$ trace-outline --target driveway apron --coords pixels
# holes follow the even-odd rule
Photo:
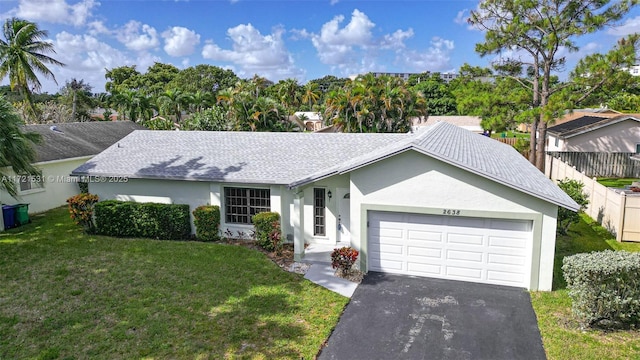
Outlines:
[[[370,272],[356,290],[348,306],[318,359],[524,359],[546,359],[535,315],[528,292],[524,289],[446,280],[393,275]]]

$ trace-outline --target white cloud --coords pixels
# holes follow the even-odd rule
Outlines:
[[[106,27],[102,21],[92,21],[87,24],[88,28],[88,33],[94,36],[96,36],[102,34],[111,34],[111,31]]]
[[[640,32],[640,16],[636,16],[636,17],[628,19],[620,26],[612,27],[607,31],[608,34],[620,36],[624,36]]]
[[[419,52],[415,50],[403,50],[398,52],[396,62],[397,62],[407,68],[422,72],[425,71],[445,71],[451,68],[450,59],[450,55],[454,48],[454,41],[443,39],[439,37],[434,37],[431,41],[431,45],[425,52]]]
[[[149,50],[158,46],[159,42],[157,35],[156,29],[146,24],[143,24],[137,21],[132,20],[117,31],[116,39],[124,44],[127,48],[136,51],[142,51]]]
[[[335,5],[340,2],[338,1],[340,0],[330,0],[330,5]]]
[[[457,14],[456,18],[453,19],[454,23],[462,25],[467,24],[470,13],[469,9],[464,9],[460,11]]]
[[[52,56],[67,65],[63,67],[50,67],[58,82],[57,87],[53,82],[43,83],[43,90],[54,93],[68,80],[72,78],[81,79],[92,86],[94,92],[104,92],[105,77],[105,70],[126,65],[135,65],[143,73],[148,66],[161,59],[148,53],[140,53],[137,57],[133,58],[88,34],[76,35],[64,31],[56,35],[54,42],[56,53]]]
[[[365,48],[370,45],[373,37],[371,31],[375,26],[363,12],[356,9],[352,13],[351,21],[344,27],[340,29],[340,25],[345,19],[343,15],[339,15],[323,25],[319,34],[307,34],[311,39],[312,43],[316,49],[321,62],[332,65],[338,65],[345,64],[352,55],[354,51],[354,47]]]
[[[414,32],[411,28],[408,31],[398,30],[391,34],[385,34],[380,44],[380,49],[387,49],[404,48],[405,46],[404,41],[414,36]]]
[[[200,35],[193,31],[183,27],[176,26],[162,33],[162,36],[165,40],[164,51],[171,56],[178,57],[191,55],[195,50],[196,45],[200,43]]]
[[[271,34],[263,36],[257,29],[250,24],[242,24],[227,30],[227,34],[232,42],[232,49],[224,49],[210,41],[205,45],[202,51],[202,56],[207,59],[232,63],[240,68],[239,75],[244,76],[250,76],[254,74],[259,74],[268,78],[273,81],[292,77],[299,78],[304,74],[302,70],[296,68],[292,57],[287,50],[282,37],[285,31],[282,27],[275,28]]]
[[[94,0],[82,0],[74,4],[70,4],[63,0],[20,0],[17,8],[10,11],[9,13],[18,17],[33,21],[40,21],[61,24],[68,24],[76,26],[84,25],[88,19],[92,16],[92,9],[100,5],[100,3]]]
[[[332,70],[338,69],[344,75],[374,71],[386,71],[385,66],[379,63],[379,59],[385,56],[384,52],[392,52],[396,54],[406,50],[406,41],[414,36],[414,30],[410,28],[406,30],[399,29],[391,33],[384,34],[377,37],[373,35],[376,24],[364,13],[356,9],[352,13],[348,23],[342,26],[346,19],[343,15],[339,15],[322,25],[319,33],[314,33],[305,29],[292,31],[295,39],[305,38],[310,39],[317,52],[319,58],[322,63],[332,66]],[[446,44],[438,45],[446,48]]]

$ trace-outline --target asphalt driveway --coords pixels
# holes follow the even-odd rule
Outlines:
[[[370,272],[357,289],[326,346],[317,359],[541,359],[546,359],[537,323],[528,292],[523,289],[435,279],[392,275]]]

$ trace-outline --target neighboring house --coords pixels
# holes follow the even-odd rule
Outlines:
[[[585,116],[592,116],[606,118],[614,117],[622,114],[621,112],[607,108],[585,108],[581,109],[567,110],[564,115],[560,118],[554,120],[550,126],[559,125],[572,120]],[[531,124],[523,123],[519,124],[517,130],[521,132],[530,132]]]
[[[624,114],[611,117],[585,115],[547,128],[547,151],[554,152],[590,152],[613,153],[640,153],[640,117],[636,114]]]
[[[91,122],[27,125],[23,126],[23,131],[39,133],[42,137],[42,143],[34,146],[36,153],[36,161],[34,165],[42,171],[42,177],[32,178],[24,176],[15,176],[18,192],[18,197],[14,198],[4,191],[0,192],[0,200],[5,204],[28,203],[30,213],[45,211],[65,204],[67,198],[79,193],[78,178],[70,176],[73,170],[135,130],[140,130],[145,128],[129,121],[118,121],[116,122]]]
[[[303,123],[305,131],[315,131],[319,130],[323,128],[323,122],[321,114],[318,112],[295,112],[294,115]]]
[[[364,134],[344,133],[322,134],[291,133],[136,131],[73,171],[73,175],[103,177],[114,182],[90,182],[89,191],[105,199],[188,204],[192,210],[203,204],[219,205],[221,209],[221,230],[250,232],[252,215],[264,211],[276,211],[282,215],[282,230],[287,240],[294,242],[295,259],[300,260],[306,243],[353,247],[360,251],[358,262],[360,269],[503,285],[550,291],[552,284],[557,206],[578,210],[577,204],[511,147],[444,122],[440,122],[417,134]]]
[[[417,127],[428,126],[433,125],[438,122],[446,122],[476,133],[481,134],[485,131],[484,130],[481,125],[481,118],[477,116],[432,116],[427,117],[423,119],[417,118],[412,119],[413,128],[416,129]]]

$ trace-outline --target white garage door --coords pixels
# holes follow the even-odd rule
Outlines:
[[[369,270],[374,271],[486,283],[528,288],[531,274],[532,226],[530,221],[416,214],[388,212],[369,212],[369,229],[368,256]]]

